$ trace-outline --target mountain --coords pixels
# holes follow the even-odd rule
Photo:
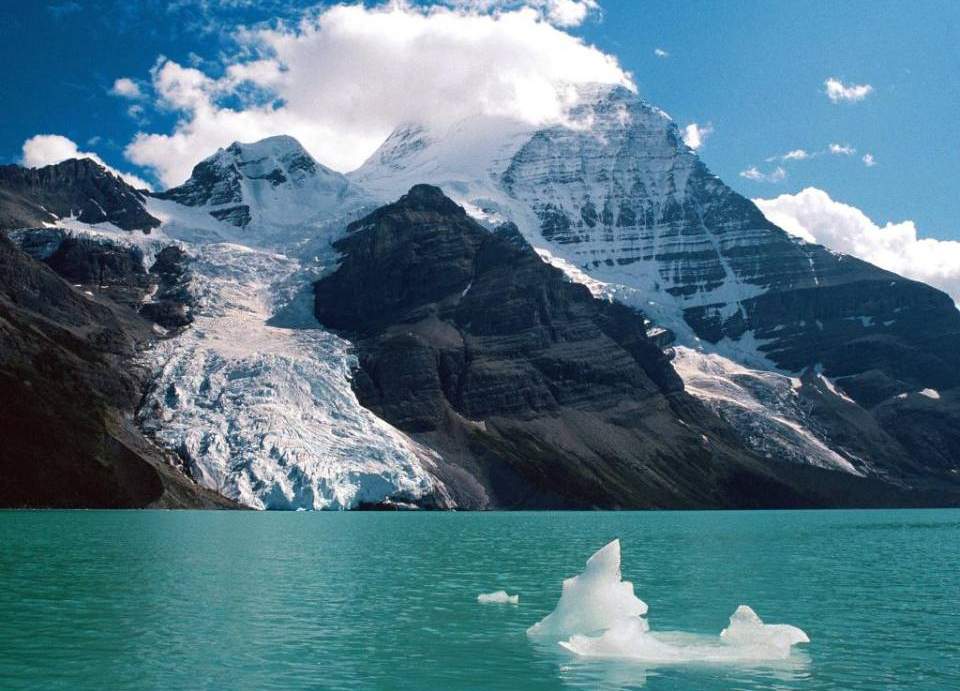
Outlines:
[[[564,122],[539,127],[502,118],[473,117],[444,128],[408,122],[397,129],[359,170],[344,176],[322,167],[289,136],[231,145],[198,164],[188,182],[164,193],[144,195],[82,160],[34,171],[9,166],[0,182],[0,216],[20,250],[9,249],[0,373],[23,406],[8,402],[6,470],[18,494],[0,497],[7,505],[126,505],[204,503],[194,483],[255,509],[562,507],[896,506],[960,503],[960,315],[945,294],[788,235],[706,169],[666,114],[621,87],[586,87]],[[83,494],[70,489],[89,477],[92,484]]]
[[[490,233],[435,187],[419,184],[398,200],[353,223],[334,245],[343,255],[338,269],[315,283],[315,308],[320,322],[345,334],[357,347],[359,365],[353,384],[362,405],[439,453],[443,460],[436,472],[459,507],[582,508],[693,507],[814,505],[831,500],[796,483],[789,470],[778,475],[778,464],[767,464],[743,447],[732,430],[688,393],[664,353],[646,334],[645,316],[628,307],[598,298],[540,259],[511,223]]]
[[[216,219],[240,228],[263,226],[289,226],[307,223],[322,217],[332,208],[353,206],[367,201],[363,192],[348,181],[346,177],[317,163],[293,137],[275,136],[253,143],[236,142],[212,155],[195,166],[190,177],[184,184],[155,196],[193,207],[202,207]]]
[[[139,229],[147,231],[160,225],[160,221],[145,210],[145,195],[90,159],[70,159],[61,163],[40,168],[26,168],[16,165],[0,165],[0,230],[41,226],[55,223],[62,219],[73,218],[84,224],[109,223],[123,230]]]
[[[149,323],[131,309],[110,299],[94,286],[73,287],[48,266],[29,257],[0,232],[0,408],[0,476],[0,507],[124,508],[143,507],[231,507],[235,504],[197,485],[175,468],[170,453],[151,445],[134,423],[133,416],[149,373],[136,365],[138,352],[156,336]]]
[[[767,220],[752,202],[725,186],[684,143],[671,118],[622,87],[585,88],[565,123],[540,128],[494,119],[472,118],[440,130],[410,123],[398,128],[350,178],[384,200],[399,195],[413,182],[436,184],[488,226],[511,220],[541,255],[596,291],[645,312],[665,342],[724,359],[727,373],[741,367],[783,375],[799,375],[811,369],[868,414],[862,421],[883,428],[894,452],[872,456],[854,441],[841,443],[825,429],[843,426],[837,419],[813,423],[805,412],[791,417],[791,425],[812,426],[811,439],[868,474],[899,478],[903,467],[917,466],[951,481],[960,470],[953,435],[942,436],[959,418],[951,396],[941,395],[933,405],[911,410],[911,428],[905,428],[887,408],[899,409],[923,390],[954,390],[960,383],[960,315],[947,294],[852,258],[795,239]],[[795,456],[786,442],[771,450],[769,439],[756,435],[756,426],[776,422],[777,412],[763,407],[747,416],[740,405],[728,418],[757,451]],[[704,400],[721,411],[716,399],[705,395]],[[813,404],[801,401],[792,407],[802,410]]]

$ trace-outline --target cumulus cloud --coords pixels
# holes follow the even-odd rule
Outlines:
[[[549,0],[546,4],[546,11],[548,19],[559,27],[573,27],[582,24],[590,12],[598,9],[598,4],[596,0]]]
[[[753,181],[758,182],[777,183],[783,181],[787,176],[787,172],[782,166],[778,166],[770,172],[764,173],[754,166],[750,167],[739,173],[740,177]]]
[[[124,152],[130,161],[152,169],[167,186],[183,182],[198,159],[235,140],[250,141],[277,134],[294,135],[319,161],[342,172],[357,167],[400,122],[416,121],[439,126],[477,114],[515,118],[535,124],[561,121],[576,97],[574,85],[596,82],[636,87],[615,59],[554,25],[575,17],[568,3],[529,3],[515,9],[484,12],[462,7],[437,6],[426,7],[397,2],[379,6],[337,5],[308,14],[295,26],[240,31],[236,36],[241,52],[217,76],[161,58],[150,74],[158,106],[180,114],[173,132],[139,132]],[[572,3],[589,9],[597,3]]]
[[[682,137],[685,144],[693,150],[698,150],[705,142],[708,137],[713,134],[714,130],[712,124],[700,125],[695,122],[689,124],[684,128]]]
[[[669,52],[661,48],[658,47],[654,49],[654,55],[659,58],[667,58],[671,55]]]
[[[960,242],[919,237],[914,222],[909,220],[879,226],[858,208],[834,200],[824,191],[811,186],[794,195],[785,194],[773,199],[757,199],[753,200],[769,220],[790,233],[810,242],[818,243],[838,252],[849,254],[906,277],[927,283],[948,293],[956,302],[960,303]]]
[[[856,149],[848,144],[843,145],[835,143],[830,143],[828,149],[830,154],[835,155],[843,155],[850,156],[856,153]]]
[[[797,149],[790,151],[782,156],[782,160],[786,161],[797,160],[805,160],[811,157],[810,153],[803,149]]]
[[[39,167],[55,164],[71,158],[90,158],[124,180],[129,184],[140,189],[151,189],[149,184],[137,176],[121,172],[107,165],[96,153],[80,151],[76,143],[64,136],[53,134],[38,134],[23,142],[21,164],[27,167]]]
[[[869,84],[845,84],[840,80],[834,77],[830,77],[824,83],[825,90],[824,92],[833,103],[862,101],[873,91],[873,87]]]
[[[872,167],[878,164],[877,163],[874,157],[871,153],[867,153],[862,157],[862,161],[866,167]]]
[[[137,100],[143,97],[140,87],[135,81],[127,77],[123,77],[115,80],[111,90],[111,94],[124,98]]]

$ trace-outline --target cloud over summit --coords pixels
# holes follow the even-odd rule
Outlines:
[[[235,140],[249,141],[280,133],[296,136],[319,161],[343,172],[359,165],[399,122],[412,121],[443,125],[476,114],[510,117],[537,124],[562,120],[575,95],[572,86],[594,82],[634,86],[631,78],[614,58],[557,27],[580,23],[597,2],[553,0],[549,2],[501,3],[458,3],[454,6],[416,7],[400,1],[381,6],[338,5],[308,14],[297,25],[240,31],[236,37],[242,51],[217,76],[162,58],[150,74],[157,106],[181,114],[172,132],[140,132],[124,151],[129,160],[153,170],[166,186],[183,182],[198,159]]]

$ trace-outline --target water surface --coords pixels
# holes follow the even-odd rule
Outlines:
[[[960,688],[960,510],[883,511],[566,513],[388,513],[70,512],[0,512],[0,687],[7,689],[496,689],[635,688],[658,689],[807,689]],[[813,642],[787,661],[760,665],[692,665],[659,667],[580,660],[556,647],[532,645],[524,631],[556,605],[561,579],[580,572],[587,557],[615,536],[623,541],[623,573],[650,607],[648,618],[653,629],[717,634],[738,604],[750,604],[767,623],[789,623],[806,630]],[[478,605],[476,594],[502,589],[520,594],[520,605]]]

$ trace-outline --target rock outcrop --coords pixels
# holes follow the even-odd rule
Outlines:
[[[92,159],[68,159],[58,164],[37,168],[26,168],[16,165],[0,166],[0,230],[42,226],[66,218],[74,218],[82,223],[93,224],[108,222],[121,229],[147,231],[160,225],[160,221],[146,212],[144,195]]]
[[[73,287],[49,267],[32,259],[0,233],[0,390],[4,391],[0,399],[0,507],[230,507],[236,505],[210,491],[201,488],[171,465],[177,460],[149,443],[132,420],[148,373],[136,367],[136,354],[152,338],[152,326],[128,307],[96,293]],[[69,269],[90,267],[85,260]]]

